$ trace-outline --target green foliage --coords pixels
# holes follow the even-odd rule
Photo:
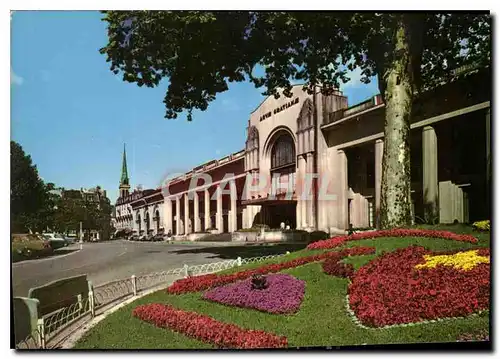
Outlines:
[[[111,204],[108,198],[102,197],[99,202],[87,200],[83,197],[81,192],[76,190],[63,191],[63,195],[57,203],[57,210],[55,214],[55,227],[61,232],[66,233],[72,230],[79,231],[81,221],[83,231],[98,230],[103,231],[109,234],[110,230]]]
[[[46,243],[45,241],[39,240],[32,240],[28,241],[12,241],[11,247],[12,257],[12,262],[17,262],[22,260],[35,259],[44,257],[52,255],[54,248]]]
[[[141,86],[156,87],[164,77],[170,80],[165,99],[167,118],[176,118],[178,113],[188,109],[188,120],[193,109],[205,110],[218,93],[226,91],[229,83],[250,80],[258,87],[266,86],[265,94],[279,96],[277,88],[284,88],[284,96],[291,96],[291,80],[303,81],[310,92],[316,84],[322,84],[324,93],[330,91],[341,82],[349,81],[346,70],[361,69],[363,82],[369,82],[371,77],[378,74],[383,95],[385,73],[399,54],[395,51],[396,31],[399,26],[404,26],[410,42],[412,72],[416,87],[433,85],[454,76],[453,69],[470,64],[488,65],[490,61],[490,16],[485,14],[422,14],[303,12],[265,12],[231,11],[218,12],[182,11],[105,11],[104,21],[108,24],[108,44],[100,50],[111,64],[111,72],[123,74],[123,80]],[[255,78],[253,71],[256,65],[265,66],[265,76]]]
[[[258,228],[253,227],[251,228],[246,228],[238,229],[237,233],[238,232],[244,232],[242,233],[249,232],[258,232],[262,231]]]
[[[12,232],[23,232],[31,229],[33,232],[42,230],[51,224],[54,208],[54,197],[49,191],[55,188],[51,183],[45,184],[39,175],[36,166],[32,162],[31,156],[26,154],[23,149],[18,143],[11,141],[11,218]]]

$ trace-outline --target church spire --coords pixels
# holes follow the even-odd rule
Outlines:
[[[124,143],[123,158],[122,167],[122,171],[120,183],[122,185],[128,185],[129,183],[128,173],[127,169],[126,154],[125,144]]]
[[[130,189],[128,173],[127,169],[126,154],[125,143],[124,146],[123,153],[122,170],[119,188],[120,193],[120,197],[126,197],[129,193],[129,189]]]

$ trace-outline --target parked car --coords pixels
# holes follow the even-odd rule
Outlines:
[[[153,234],[149,234],[145,236],[145,241],[154,241],[154,236]]]
[[[54,233],[43,233],[42,236],[44,240],[49,242],[51,245],[53,249],[55,249],[67,246],[70,244],[66,239],[65,237],[60,234]]]
[[[129,239],[129,240],[133,241],[137,241],[140,240],[139,236],[136,234],[134,234],[130,236]]]
[[[153,241],[163,241],[164,239],[164,235],[162,234],[157,234],[153,237]]]
[[[77,238],[75,237],[64,237],[67,243],[70,244],[74,244],[76,242]]]

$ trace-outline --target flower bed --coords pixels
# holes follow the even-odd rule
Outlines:
[[[489,256],[489,249],[476,250],[474,255],[461,255],[460,251],[448,252],[449,260],[443,260],[435,266],[433,260],[434,254],[443,257],[443,253],[432,253],[423,247],[412,246],[382,255],[356,271],[349,286],[349,306],[363,325],[378,327],[397,324],[410,323],[449,317],[463,317],[489,308],[490,286],[490,265],[474,258],[478,256]],[[464,262],[469,264],[463,269],[464,257],[470,257]]]
[[[163,328],[168,328],[185,335],[217,346],[221,348],[249,349],[260,348],[282,348],[287,346],[287,338],[258,330],[246,330],[235,325],[221,322],[210,317],[193,312],[189,312],[173,308],[172,306],[160,304],[149,304],[139,306],[134,309],[133,315],[142,320]]]
[[[490,220],[485,220],[481,221],[478,221],[473,223],[472,225],[475,230],[482,231],[490,231]]]
[[[477,238],[466,234],[457,234],[452,232],[435,230],[413,229],[393,229],[389,230],[385,230],[357,233],[347,236],[339,236],[329,239],[312,243],[307,246],[307,249],[313,250],[314,249],[327,249],[334,248],[348,241],[368,239],[373,239],[383,237],[420,237],[439,238],[465,242],[474,243],[478,242]]]
[[[212,301],[227,305],[254,309],[275,314],[286,314],[295,313],[299,308],[304,296],[305,286],[305,282],[287,274],[271,274],[266,277],[268,287],[264,289],[252,289],[252,282],[251,278],[225,286],[216,288],[203,294],[203,299]]]
[[[371,247],[354,247],[335,252],[330,252],[299,258],[289,261],[276,264],[265,265],[256,269],[246,270],[231,274],[218,275],[216,274],[210,274],[186,278],[175,281],[167,290],[170,294],[179,294],[191,292],[196,292],[220,286],[249,278],[255,274],[265,274],[278,272],[286,269],[293,268],[310,263],[322,260],[332,256],[347,256],[371,254],[375,253],[375,248]]]
[[[351,278],[354,274],[354,268],[352,264],[347,264],[341,262],[335,258],[329,258],[324,261],[322,266],[323,272],[330,275],[339,277],[344,278]]]

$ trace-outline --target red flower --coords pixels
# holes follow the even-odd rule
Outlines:
[[[366,325],[378,327],[395,324],[408,323],[447,317],[466,316],[481,310],[489,309],[490,283],[490,266],[486,263],[482,263],[470,270],[458,270],[450,266],[439,265],[435,268],[428,268],[416,269],[416,265],[425,262],[423,255],[433,253],[422,247],[413,246],[394,251],[378,257],[356,271],[349,286],[349,303],[351,308],[362,323]],[[485,249],[482,255],[489,255],[489,250]]]
[[[392,229],[390,230],[384,230],[356,233],[349,236],[339,236],[328,239],[315,242],[308,245],[307,248],[311,250],[320,249],[327,249],[339,246],[347,241],[369,239],[384,237],[419,237],[440,238],[473,243],[477,243],[478,239],[472,236],[464,234],[462,235],[447,231],[430,230],[420,229]]]
[[[261,348],[280,348],[287,347],[287,338],[269,333],[259,330],[247,330],[232,324],[220,322],[210,317],[193,312],[189,312],[173,308],[172,306],[160,304],[148,304],[136,307],[133,312],[133,316],[162,328],[167,328],[193,338],[224,348],[248,349]]]
[[[375,253],[375,248],[371,247],[354,247],[336,251],[330,252],[294,259],[289,261],[276,264],[265,265],[256,269],[246,270],[231,274],[225,274],[221,275],[211,274],[185,278],[176,281],[167,289],[168,293],[175,294],[180,294],[190,292],[196,292],[212,288],[248,278],[255,274],[260,274],[275,273],[286,269],[293,268],[310,263],[322,260],[331,257],[339,258],[338,260],[346,256],[362,255]]]

